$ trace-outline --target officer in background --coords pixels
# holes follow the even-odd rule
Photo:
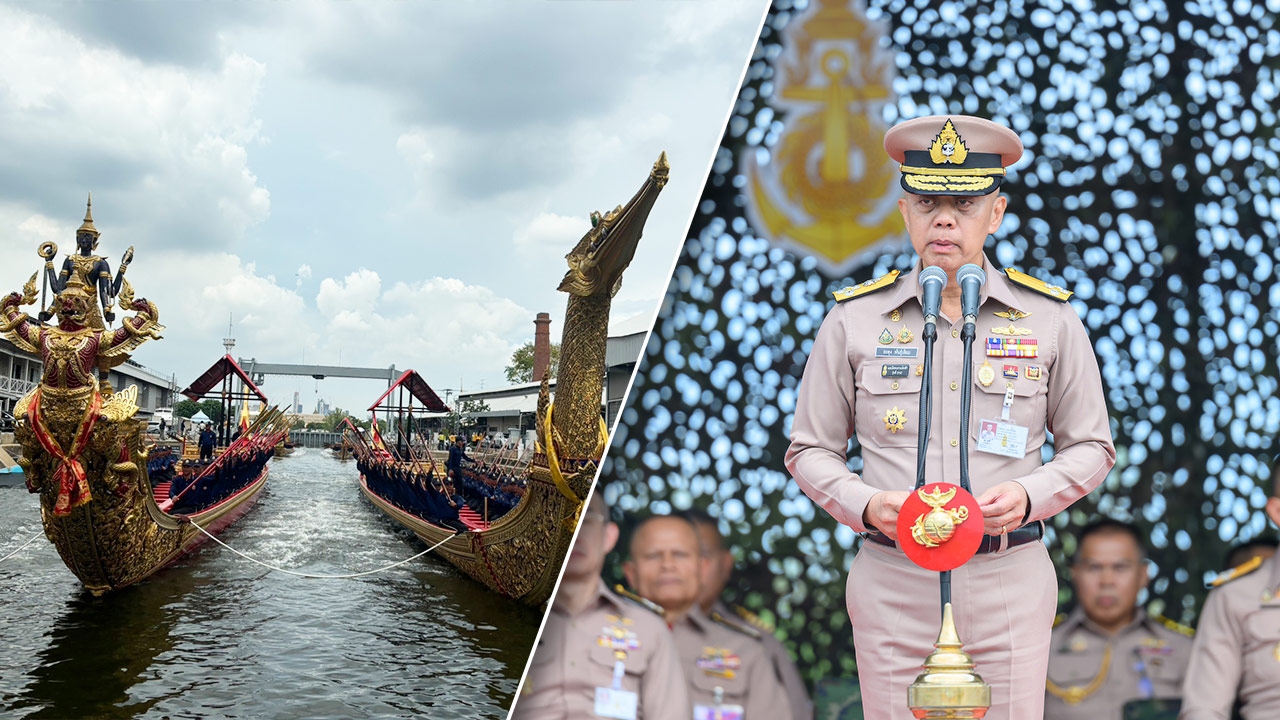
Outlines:
[[[583,718],[614,718],[622,720],[660,720],[690,717],[691,711],[684,676],[670,631],[654,606],[644,606],[610,593],[600,578],[605,558],[618,539],[618,526],[610,521],[600,490],[595,491],[582,518],[582,523],[512,716],[513,720],[565,720]]]
[[[1120,720],[1127,701],[1179,697],[1191,649],[1190,629],[1146,614],[1137,604],[1139,594],[1149,581],[1142,535],[1134,525],[1104,518],[1089,525],[1079,534],[1079,545],[1070,574],[1079,606],[1052,630],[1044,720]]]
[[[1265,559],[1257,557],[1218,576],[1202,611],[1191,659],[1183,689],[1183,705],[1179,720],[1227,720],[1237,699],[1243,720],[1274,720],[1280,717],[1280,597],[1280,553]],[[1265,506],[1265,513],[1272,522],[1280,525],[1280,462],[1273,462],[1272,493]]]
[[[813,704],[803,680],[787,649],[760,619],[743,608],[735,605],[731,610],[720,597],[734,570],[733,554],[725,547],[715,519],[701,509],[692,508],[679,514],[694,524],[699,533],[704,561],[698,605],[708,617],[738,618],[747,622],[760,636],[761,642],[779,680],[783,684],[794,720],[812,720],[814,713]]]
[[[660,605],[674,637],[694,707],[692,720],[792,720],[785,692],[759,642],[757,633],[725,619],[711,620],[697,607],[703,560],[697,530],[686,518],[672,516],[652,516],[641,521],[635,528],[623,569],[628,583],[636,592]]]
[[[1277,547],[1280,543],[1275,537],[1256,537],[1249,540],[1236,543],[1229,550],[1224,567],[1234,568],[1244,564],[1256,556],[1265,561],[1276,553]]]

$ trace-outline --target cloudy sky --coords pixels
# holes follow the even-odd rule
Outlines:
[[[646,234],[614,305],[614,324],[656,310],[767,2],[732,0],[339,3],[297,1],[274,3],[186,3],[0,2],[0,293],[15,290],[41,265],[35,248],[48,239],[70,253],[90,190],[103,253],[115,268],[128,245],[137,253],[128,274],[137,294],[158,302],[167,336],[138,350],[134,360],[187,384],[221,355],[230,319],[238,358],[418,370],[437,390],[499,386],[512,351],[532,338],[535,313],[549,311],[558,340],[566,300],[555,288],[565,269],[564,255],[589,227],[588,213],[620,205],[638,189],[661,150],[669,155],[672,178],[651,215]],[[383,389],[375,382],[269,378],[263,390],[283,403],[297,390],[307,411],[320,396],[349,410],[363,410]]]

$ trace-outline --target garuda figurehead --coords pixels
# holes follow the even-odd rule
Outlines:
[[[58,318],[58,326],[61,330],[71,332],[86,329],[90,312],[96,303],[96,299],[79,279],[73,277],[64,290],[57,295],[54,302],[54,311]]]

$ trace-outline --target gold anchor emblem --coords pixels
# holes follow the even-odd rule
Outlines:
[[[813,257],[835,276],[845,272],[868,249],[903,236],[901,220],[892,199],[898,192],[899,165],[886,156],[881,146],[886,129],[879,111],[893,101],[892,80],[881,69],[894,67],[894,55],[866,39],[888,35],[888,24],[872,20],[845,0],[817,0],[781,32],[785,51],[774,64],[778,87],[770,105],[786,114],[786,121],[777,143],[766,156],[751,147],[741,157],[748,184],[744,191],[748,218],[759,234],[802,255]]]
[[[968,519],[969,511],[965,505],[956,509],[948,510],[942,507],[953,499],[957,489],[953,487],[945,491],[939,488],[927,493],[923,488],[916,492],[920,498],[933,509],[920,515],[912,526],[912,536],[916,543],[927,548],[937,547],[952,538],[957,527]]]

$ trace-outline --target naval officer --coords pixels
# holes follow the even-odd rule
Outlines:
[[[1265,558],[1255,557],[1217,578],[1202,611],[1183,690],[1183,704],[1179,720],[1229,720],[1237,699],[1242,720],[1274,720],[1280,717],[1280,553]],[[1272,472],[1272,496],[1266,502],[1265,513],[1272,522],[1280,525],[1280,461],[1278,457]]]
[[[652,516],[641,521],[634,530],[624,571],[628,584],[638,593],[662,606],[667,621],[672,630],[694,707],[692,715],[682,716],[696,720],[792,720],[785,692],[759,642],[757,633],[726,618],[711,619],[698,608],[702,559],[699,537],[693,524],[681,516]],[[671,715],[672,720],[680,720],[680,716]]]
[[[620,597],[607,589],[599,577],[606,557],[620,535],[617,525],[609,521],[601,490],[597,489],[591,497],[562,579],[511,719],[516,720],[575,720],[589,718],[614,718],[620,720],[662,720],[689,717],[691,712],[684,676],[672,637],[657,608]]]
[[[1149,580],[1142,534],[1133,524],[1106,519],[1092,523],[1081,531],[1071,574],[1078,607],[1053,629],[1048,672],[1045,720],[1119,720],[1126,702],[1178,698],[1192,646],[1190,629],[1165,619],[1149,615],[1137,605],[1138,596]]]
[[[731,609],[726,605],[721,596],[733,573],[734,561],[732,553],[726,548],[715,520],[704,510],[693,508],[679,513],[694,524],[699,533],[704,561],[700,584],[701,588],[697,604],[707,616],[744,620],[753,631],[757,633],[777,677],[784,687],[794,720],[812,720],[814,709],[806,686],[786,647],[758,617],[737,606]]]
[[[900,508],[915,484],[923,318],[918,277],[923,267],[936,266],[947,274],[934,350],[932,434],[927,450],[927,483],[959,479],[960,380],[963,362],[959,268],[972,262],[986,271],[980,292],[972,373],[970,469],[985,536],[976,556],[952,573],[952,599],[958,632],[993,694],[988,720],[1024,720],[1042,716],[1051,626],[1056,607],[1056,574],[1042,541],[1042,521],[1062,511],[1102,482],[1116,459],[1097,362],[1088,337],[1066,291],[1011,268],[1002,271],[991,265],[982,248],[1000,226],[1009,200],[998,192],[1008,167],[1020,159],[1023,144],[1012,130],[980,117],[921,117],[895,125],[885,136],[885,149],[901,165],[903,194],[898,205],[919,262],[907,274],[896,272],[841,292],[815,338],[800,384],[786,464],[802,490],[839,522],[868,537],[850,568],[847,597],[865,709],[869,718],[908,720],[907,692],[939,632],[938,574],[916,566],[901,551],[896,528]],[[858,437],[864,471],[850,472],[846,455],[849,438]],[[1047,434],[1054,436],[1052,458],[1045,463]]]

